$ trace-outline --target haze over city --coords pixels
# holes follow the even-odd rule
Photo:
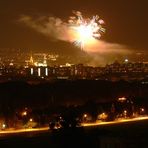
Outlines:
[[[1,18],[0,31],[0,47],[1,51],[5,52],[5,49],[19,49],[23,52],[34,51],[44,52],[45,51],[49,52],[52,51],[62,54],[68,55],[72,59],[77,56],[81,62],[85,64],[96,65],[102,65],[113,62],[115,60],[121,61],[128,57],[132,62],[138,59],[142,59],[143,61],[147,61],[147,48],[148,50],[147,41],[147,27],[148,23],[147,16],[147,6],[146,1],[133,0],[129,1],[128,0],[122,1],[101,1],[95,0],[89,1],[76,1],[72,0],[69,4],[67,0],[61,1],[43,0],[42,2],[33,0],[29,1],[23,1],[16,0],[12,1],[8,0],[2,0],[0,3],[0,14]],[[60,27],[57,31],[56,21],[59,21],[63,23],[67,23],[70,16],[73,16],[73,11],[80,11],[84,17],[89,18],[95,15],[99,15],[100,18],[104,20],[105,24],[104,23],[105,32],[100,39],[94,46],[89,48],[88,52],[84,53],[81,49],[75,47],[73,43],[64,38],[64,34],[58,34],[61,32]],[[82,57],[87,57],[88,61],[87,61]]]

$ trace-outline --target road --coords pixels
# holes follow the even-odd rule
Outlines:
[[[119,119],[114,121],[106,122],[102,122],[88,123],[84,123],[81,125],[85,127],[88,126],[94,126],[105,125],[116,124],[128,122],[135,122],[144,120],[148,120],[148,116],[142,116],[144,117],[139,117],[128,119]]]
[[[21,129],[15,129],[1,130],[0,132],[0,136],[7,134],[13,134],[22,133],[33,132],[37,132],[48,131],[49,129],[49,127],[43,127],[41,128],[35,128]]]
[[[138,117],[130,119],[120,119],[119,121],[119,119],[115,121],[106,122],[102,122],[88,123],[83,123],[81,124],[83,127],[94,126],[109,125],[112,124],[116,124],[130,122],[135,122],[144,120],[148,120],[148,116],[143,116],[145,117]],[[18,130],[14,129],[10,129],[2,130],[0,132],[0,136],[8,135],[9,133],[9,135],[12,134],[22,133],[35,132],[44,132],[49,130],[49,127],[43,127],[41,128],[37,128],[21,129],[16,129]]]

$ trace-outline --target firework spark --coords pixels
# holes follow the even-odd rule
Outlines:
[[[105,22],[101,19],[100,19],[98,15],[94,16],[91,18],[86,18],[86,19],[82,16],[81,12],[77,11],[78,12],[74,12],[75,16],[70,17],[69,24],[70,27],[74,30],[75,34],[75,39],[74,41],[75,45],[80,46],[82,50],[83,48],[84,50],[84,45],[86,44],[90,44],[94,42],[96,39],[100,39],[101,35],[105,32],[105,29],[102,27],[104,23]]]
[[[97,15],[90,18],[84,18],[81,13],[82,12],[76,11],[72,13],[74,13],[74,16],[69,17],[68,21],[64,22],[61,18],[53,17],[41,16],[36,18],[36,17],[26,15],[22,15],[19,20],[21,22],[22,22],[28,26],[41,33],[51,38],[64,41],[73,43],[85,51],[89,52],[94,51],[94,48],[98,45],[100,45],[100,41],[99,43],[98,40],[105,31],[104,27],[103,29],[104,23],[104,21],[98,16]],[[98,47],[97,50],[99,49],[100,50]]]

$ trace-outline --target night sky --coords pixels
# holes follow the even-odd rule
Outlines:
[[[37,49],[41,50],[47,48],[49,49],[54,48],[61,48],[62,50],[66,50],[66,48],[70,48],[70,44],[63,41],[55,40],[42,34],[18,21],[20,16],[24,15],[36,17],[45,16],[45,17],[50,16],[60,18],[64,21],[68,21],[68,17],[72,15],[72,11],[75,10],[81,11],[84,15],[89,17],[93,15],[98,14],[101,18],[105,20],[106,33],[103,35],[102,40],[106,42],[106,43],[122,45],[129,50],[139,52],[146,52],[148,49],[148,43],[147,45],[148,37],[148,4],[147,0],[86,0],[0,0],[0,48],[24,48],[34,50],[32,49]]]

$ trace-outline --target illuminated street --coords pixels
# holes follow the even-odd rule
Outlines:
[[[145,117],[140,117],[129,119],[122,119],[114,121],[107,122],[103,122],[89,123],[83,123],[81,124],[83,127],[94,126],[109,125],[123,123],[131,122],[135,122],[143,120],[148,120],[148,116],[143,116]],[[0,136],[4,136],[6,133],[7,135],[10,134],[25,133],[34,132],[44,132],[49,130],[49,127],[44,127],[40,128],[35,128],[23,129],[19,129],[15,130],[15,129],[4,130],[0,131]]]
[[[127,122],[134,122],[144,120],[148,120],[148,116],[144,116],[146,117],[138,117],[130,119],[122,119],[114,121],[107,122],[103,122],[89,123],[84,123],[81,125],[85,127],[88,126],[94,126],[103,125],[116,124]]]
[[[22,129],[16,129],[18,130],[13,129],[0,131],[0,136],[7,134],[13,134],[22,133],[35,132],[45,131],[49,130],[49,127],[43,127],[41,128],[36,128]]]

